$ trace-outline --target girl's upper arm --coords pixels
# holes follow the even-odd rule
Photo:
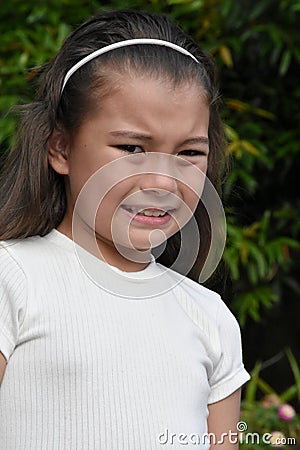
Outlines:
[[[6,360],[3,354],[0,351],[0,384],[1,384],[4,374],[6,367]]]
[[[210,450],[216,449],[221,450],[238,450],[238,435],[237,426],[240,416],[240,401],[241,389],[239,389],[224,399],[208,405],[209,414],[208,419],[208,431],[210,438],[210,444],[211,442]]]

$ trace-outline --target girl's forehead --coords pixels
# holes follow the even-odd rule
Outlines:
[[[192,93],[199,92],[199,93],[204,91],[204,87],[200,84],[198,80],[193,80],[189,78],[183,79],[179,82],[172,79],[168,75],[164,74],[159,75],[157,74],[138,73],[132,72],[130,73],[124,73],[120,76],[117,84],[120,88],[125,89],[136,89],[141,88],[154,90],[161,89],[169,93],[194,92]]]
[[[100,100],[93,113],[89,115],[90,126],[89,127],[92,132],[108,134],[113,131],[129,131],[151,136],[154,140],[162,142],[172,139],[177,142],[193,136],[208,136],[209,109],[205,95],[197,85],[185,83],[171,88],[170,82],[142,77],[128,77],[127,81],[120,84],[104,98]]]
[[[208,107],[206,96],[203,90],[195,83],[182,83],[175,86],[168,80],[160,80],[142,77],[128,77],[119,84],[103,99],[99,102],[100,110],[104,114],[110,114],[115,117],[124,114],[129,117],[134,116],[138,118],[147,117],[154,120],[157,115],[166,122],[169,117],[185,119],[186,120],[194,114],[198,115],[200,110]]]
[[[137,113],[146,104],[153,107],[157,106],[167,108],[171,108],[177,105],[185,109],[193,104],[195,108],[207,103],[207,96],[204,88],[198,83],[184,80],[180,83],[175,83],[167,78],[160,78],[143,75],[138,76],[124,75],[117,82],[112,84],[112,88],[106,96],[101,101],[102,107],[112,107],[116,105],[120,106],[124,104],[138,108]]]

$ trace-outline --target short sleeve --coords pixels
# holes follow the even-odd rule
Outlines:
[[[8,361],[12,354],[17,344],[20,327],[24,318],[26,303],[26,279],[23,271],[18,264],[10,254],[6,247],[0,242],[0,350]]]
[[[242,359],[242,350],[241,337],[239,325],[236,319],[222,300],[220,300],[217,317],[219,340],[219,352],[218,359],[214,364],[214,368],[209,380],[211,390],[210,395],[208,400],[208,404],[214,403],[225,398],[241,387],[244,383],[250,379],[249,373],[245,370]]]

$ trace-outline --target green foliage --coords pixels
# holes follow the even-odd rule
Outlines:
[[[299,32],[300,0],[261,0],[257,2],[229,0],[137,0],[133,1],[113,0],[104,6],[99,0],[50,0],[43,2],[12,0],[1,5],[0,96],[1,127],[0,132],[0,148],[4,151],[12,143],[15,127],[15,118],[7,113],[11,106],[28,102],[34,95],[39,68],[53,56],[71,29],[99,9],[116,9],[130,7],[169,14],[207,50],[213,54],[219,67],[221,88],[223,99],[223,113],[232,168],[224,186],[224,199],[226,206],[228,222],[228,240],[224,257],[233,279],[234,299],[232,306],[243,325],[249,317],[257,321],[282,300],[288,285],[289,295],[299,296],[300,288],[294,261],[299,261],[300,202],[293,185],[298,182],[299,154],[300,91],[299,84],[300,36]]]
[[[275,233],[272,222],[276,221],[276,213],[272,214],[270,210],[266,210],[259,221],[251,223],[250,225],[242,227],[236,223],[236,217],[228,212],[228,240],[224,255],[224,259],[230,270],[232,279],[234,280],[236,296],[231,306],[238,312],[241,325],[244,325],[248,316],[257,322],[260,318],[262,308],[270,309],[274,303],[279,301],[278,295],[272,288],[272,282],[278,275],[279,269],[287,272],[291,266],[292,262],[290,249],[299,249],[299,245],[297,241],[281,234]]]
[[[271,435],[277,432],[276,436],[284,437],[281,442],[288,442],[283,439],[292,438],[298,443],[300,436],[300,417],[291,405],[287,403],[300,398],[300,369],[290,349],[286,349],[286,353],[295,379],[295,383],[283,392],[279,394],[261,378],[260,373],[262,369],[262,363],[257,363],[251,374],[251,379],[247,384],[244,401],[242,403],[241,421],[245,422],[247,428],[244,432],[240,434],[240,449],[254,450],[263,449],[269,449],[276,446],[267,442],[272,439]],[[277,445],[281,448],[288,448],[290,445]],[[263,436],[265,436],[266,441],[264,442]]]

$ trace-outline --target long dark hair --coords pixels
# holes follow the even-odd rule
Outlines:
[[[66,198],[64,177],[56,173],[49,164],[47,158],[49,138],[56,127],[61,127],[74,133],[87,114],[91,112],[94,99],[107,89],[109,79],[110,67],[124,73],[127,68],[134,69],[137,73],[155,75],[171,81],[176,85],[185,82],[198,83],[200,89],[205,92],[210,110],[209,136],[210,148],[207,176],[220,193],[225,148],[222,122],[218,110],[218,90],[214,65],[210,57],[203,52],[196,43],[165,15],[160,15],[129,10],[116,10],[97,14],[81,25],[67,38],[59,52],[49,65],[43,76],[40,88],[35,101],[22,107],[21,121],[15,144],[6,161],[0,177],[0,239],[20,239],[35,235],[45,235],[60,224],[66,211]],[[70,79],[61,96],[61,88],[66,72],[83,57],[104,46],[123,40],[143,37],[167,40],[183,47],[195,56],[200,64],[196,64],[192,59],[168,48],[150,45],[136,45],[115,50],[93,60],[79,69]],[[203,264],[209,247],[210,228],[207,215],[200,201],[195,214],[200,229],[201,245],[198,258],[189,276],[196,279]],[[180,232],[168,240],[165,252],[161,256],[159,261],[169,267],[176,257],[180,244]]]

